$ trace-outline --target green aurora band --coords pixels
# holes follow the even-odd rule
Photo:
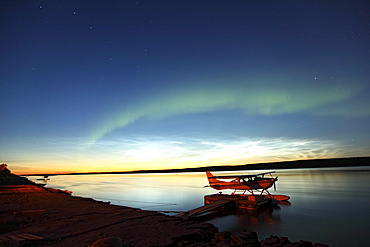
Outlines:
[[[350,115],[359,116],[370,116],[370,111],[368,108],[350,107],[344,107],[351,103],[350,99],[360,92],[360,87],[355,88],[354,86],[348,87],[342,86],[338,88],[331,86],[312,86],[308,83],[297,88],[291,86],[281,87],[263,84],[260,83],[258,87],[253,87],[246,85],[236,84],[225,85],[199,86],[182,90],[176,89],[172,90],[168,89],[162,94],[142,102],[135,107],[121,111],[108,118],[95,129],[90,136],[90,145],[92,145],[101,138],[107,134],[119,128],[123,128],[142,118],[156,120],[176,115],[206,112],[214,112],[220,110],[239,110],[249,115],[264,115],[269,116],[296,113],[314,115],[329,115],[346,116]]]

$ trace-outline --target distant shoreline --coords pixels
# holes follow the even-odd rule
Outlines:
[[[57,175],[77,175],[100,174],[123,174],[158,173],[173,173],[194,172],[217,171],[227,171],[250,170],[262,170],[285,169],[291,169],[314,168],[346,167],[363,166],[370,166],[370,157],[351,157],[349,158],[342,158],[320,159],[305,160],[285,161],[280,162],[260,163],[253,164],[235,165],[211,166],[207,167],[187,168],[176,169],[152,170],[123,171],[105,172],[94,172],[72,173],[66,173],[40,174],[42,173],[34,174],[23,174],[19,176],[42,176],[46,175],[50,176]]]

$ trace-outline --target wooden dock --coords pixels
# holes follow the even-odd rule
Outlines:
[[[185,212],[175,215],[175,217],[183,218],[185,219],[199,215],[214,210],[227,204],[231,202],[230,200],[218,200],[214,202],[191,210],[186,212]]]
[[[21,233],[23,234],[18,234],[6,235],[0,236],[0,246],[7,246],[8,243],[9,245],[9,240],[12,240],[18,242],[18,244],[21,243],[21,246],[28,244],[32,245],[31,244],[31,241],[36,247],[36,243],[40,243],[40,241],[44,241],[45,239],[45,237],[39,236],[33,234],[27,233]]]
[[[254,210],[262,206],[271,204],[271,199],[260,195],[238,195],[216,194],[208,195],[204,196],[204,206],[203,206],[175,215],[175,217],[186,219],[193,217],[199,216],[200,215],[225,206],[234,206],[243,209]]]

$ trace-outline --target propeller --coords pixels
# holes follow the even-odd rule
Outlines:
[[[278,179],[278,177],[276,177],[274,183],[274,191],[276,191],[276,182]]]

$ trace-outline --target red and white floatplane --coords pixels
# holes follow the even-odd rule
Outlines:
[[[255,201],[257,207],[259,203],[260,204],[264,204],[267,200],[266,199],[271,199],[277,203],[283,201],[288,201],[291,197],[284,195],[278,195],[272,194],[267,190],[273,186],[276,191],[276,182],[278,181],[278,177],[273,177],[272,174],[276,172],[268,172],[256,174],[248,175],[233,175],[215,176],[209,171],[206,172],[209,183],[210,184],[206,186],[218,190],[222,190],[229,189],[234,190],[229,196],[240,198],[245,198],[245,200],[236,200],[236,204],[243,209],[243,203],[247,207],[254,206],[251,202]],[[215,195],[205,197],[205,204],[213,203],[215,199],[220,196]],[[226,195],[221,192],[219,194]],[[272,204],[271,200],[268,201]],[[271,175],[269,177],[265,175]]]

